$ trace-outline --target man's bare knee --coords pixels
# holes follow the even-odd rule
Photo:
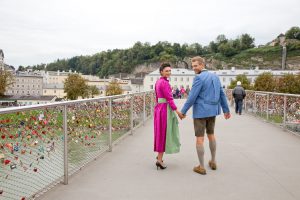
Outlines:
[[[196,137],[196,144],[198,145],[202,145],[204,142],[204,137]]]
[[[214,134],[207,134],[207,136],[210,141],[215,140],[215,138]]]

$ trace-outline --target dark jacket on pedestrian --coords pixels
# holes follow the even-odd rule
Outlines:
[[[236,86],[232,92],[232,94],[235,100],[242,100],[246,97],[246,93],[243,87],[241,86]]]

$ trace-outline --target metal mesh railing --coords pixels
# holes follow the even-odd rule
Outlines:
[[[270,122],[281,126],[285,129],[287,129],[299,134],[300,134],[300,95],[266,92],[246,90],[246,96],[243,107],[246,112],[262,118]],[[227,97],[231,105],[235,105],[232,96],[232,90],[226,90]]]
[[[0,114],[0,120],[1,126],[0,130],[1,134],[0,153],[1,164],[0,171],[0,199],[20,199],[30,197],[34,197],[35,194],[54,182],[60,181],[64,173],[63,169],[64,165],[63,158],[63,126],[62,105],[49,108],[45,107],[32,110],[25,110],[12,113]]]
[[[107,150],[112,151],[112,145],[125,135],[132,133],[135,127],[142,125],[151,115],[154,102],[153,99],[153,91],[128,95],[121,95],[117,96],[65,102],[42,105],[0,109],[0,199],[33,199],[62,181],[66,184],[68,183],[68,177],[79,170],[86,164],[93,160]]]

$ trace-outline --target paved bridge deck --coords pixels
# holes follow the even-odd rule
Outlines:
[[[300,199],[300,138],[275,126],[248,115],[233,115],[231,119],[227,121],[222,116],[218,116],[216,127],[218,171],[212,171],[207,167],[207,175],[203,176],[193,172],[192,169],[198,162],[196,153],[191,112],[189,111],[187,119],[180,121],[180,128],[182,148],[179,154],[165,156],[165,161],[169,169],[157,171],[155,165],[155,155],[153,151],[153,121],[149,120],[144,127],[137,129],[133,136],[129,136],[114,147],[113,152],[106,153],[70,179],[68,185],[59,185],[40,198],[44,200],[114,199],[128,199],[133,200],[154,199],[158,200],[173,199],[217,200],[221,199],[236,200],[293,200]],[[206,145],[206,165],[210,155],[207,141]],[[179,108],[184,101],[178,100]]]

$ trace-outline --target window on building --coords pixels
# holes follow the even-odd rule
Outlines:
[[[19,87],[19,85],[16,86]]]
[[[151,77],[151,81],[153,81],[153,77]]]
[[[54,90],[54,93],[56,93],[56,90]]]
[[[189,81],[189,77],[188,78],[187,76],[186,81]]]
[[[226,82],[226,78],[224,76],[223,78],[223,82]]]
[[[183,81],[183,77],[182,76],[180,80]]]
[[[45,95],[46,94],[46,90],[44,90]]]
[[[150,85],[150,89],[153,89],[153,85]]]

